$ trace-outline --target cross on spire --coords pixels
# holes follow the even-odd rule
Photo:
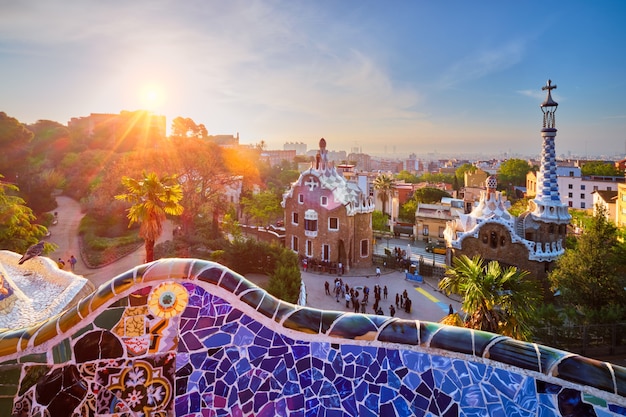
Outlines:
[[[548,90],[549,93],[552,89],[556,89],[557,87],[556,85],[552,85],[552,81],[549,79],[547,82],[546,86],[544,86],[543,85],[542,90]]]

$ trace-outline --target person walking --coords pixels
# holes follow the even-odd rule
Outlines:
[[[396,295],[395,300],[396,308],[399,308],[400,298],[399,294],[397,292]]]
[[[346,308],[349,308],[350,306],[351,297],[349,293],[350,292],[346,292],[345,294]]]
[[[393,304],[391,304],[389,308],[390,312],[390,316],[393,317],[395,316],[395,308]]]
[[[75,270],[75,266],[77,262],[77,260],[74,255],[71,255],[68,261],[68,262],[70,265],[71,271],[73,271]]]
[[[388,295],[388,290],[386,284],[383,289],[383,298],[386,299],[387,299]]]
[[[324,283],[325,289],[325,293],[326,295],[330,295],[330,285],[328,281],[325,281],[325,285]]]
[[[376,270],[376,277],[379,278],[380,278],[381,274],[380,266],[379,268],[377,265]]]

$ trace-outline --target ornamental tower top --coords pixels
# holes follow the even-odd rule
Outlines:
[[[537,195],[530,206],[533,217],[537,220],[544,222],[555,222],[559,224],[569,223],[571,217],[566,206],[561,201],[558,186],[557,170],[555,146],[555,139],[557,131],[555,124],[555,114],[558,104],[552,97],[551,92],[557,86],[552,84],[552,80],[548,80],[546,86],[542,87],[542,91],[547,91],[547,95],[544,101],[540,106],[543,113],[543,127],[540,132],[543,140],[540,169],[537,180]]]

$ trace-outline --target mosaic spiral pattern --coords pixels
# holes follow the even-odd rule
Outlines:
[[[240,276],[215,263],[171,258],[139,267],[117,277],[63,315],[33,327],[0,334],[0,415],[91,416],[440,416],[626,416],[626,369],[610,364],[484,332],[424,322],[298,307],[275,299]]]

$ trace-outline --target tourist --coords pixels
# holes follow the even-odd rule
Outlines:
[[[381,274],[380,266],[379,268],[377,265],[376,270],[376,277],[379,278],[380,278]]]
[[[387,299],[388,294],[388,290],[386,284],[383,289],[383,298],[386,299]]]
[[[325,293],[326,295],[330,295],[330,286],[328,281],[325,281],[324,288],[325,286]]]

